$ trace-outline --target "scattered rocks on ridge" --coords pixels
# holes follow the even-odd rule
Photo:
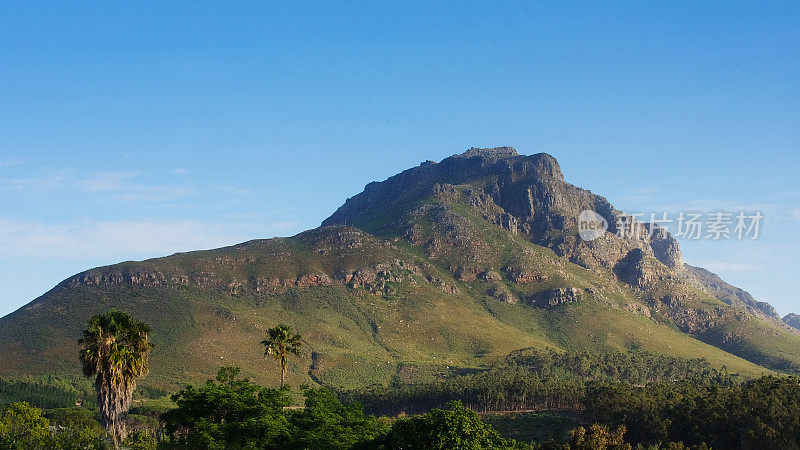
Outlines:
[[[574,303],[581,300],[581,289],[573,287],[564,287],[560,288],[546,290],[533,295],[528,301],[529,304],[544,308],[553,308],[565,304]]]

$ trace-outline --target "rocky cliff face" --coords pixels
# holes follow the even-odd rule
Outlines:
[[[370,183],[363,192],[347,200],[323,225],[346,224],[356,226],[381,236],[402,236],[412,244],[422,247],[429,258],[453,258],[454,248],[471,267],[470,272],[459,266],[452,269],[457,279],[467,280],[488,269],[487,248],[478,236],[473,223],[448,205],[463,204],[483,218],[535,244],[550,248],[560,257],[597,273],[608,273],[641,293],[651,307],[670,317],[684,330],[695,333],[717,326],[736,316],[726,309],[708,305],[707,295],[775,323],[781,323],[772,305],[757,301],[747,292],[726,283],[710,271],[683,264],[679,242],[664,229],[654,224],[642,223],[618,210],[605,198],[566,182],[557,159],[548,154],[520,155],[511,146],[485,149],[471,148],[467,152],[447,158],[439,163],[429,161],[383,181]],[[598,239],[583,241],[578,232],[578,217],[583,210],[592,210],[607,220],[608,230]],[[573,302],[576,297],[567,292],[532,300],[529,304],[552,305]],[[518,267],[508,276],[516,280],[537,277],[535,267]],[[517,301],[517,297],[496,287],[491,290],[491,296],[512,302]],[[430,222],[431,233],[419,223]]]
[[[754,299],[752,295],[740,288],[731,285],[724,281],[717,275],[705,269],[686,264],[685,266],[690,275],[689,280],[695,285],[708,292],[716,298],[727,304],[737,306],[745,309],[752,313],[776,320],[781,320],[773,306],[766,302],[761,302]]]
[[[323,225],[350,224],[378,234],[398,228],[396,221],[376,221],[375,217],[386,217],[413,208],[414,203],[429,197],[453,197],[464,191],[467,195],[465,201],[486,219],[537,244],[551,248],[560,256],[587,268],[613,270],[623,281],[636,286],[643,286],[655,279],[682,275],[684,271],[679,244],[667,231],[654,225],[640,223],[614,208],[605,198],[567,183],[555,158],[544,153],[528,156],[520,155],[511,147],[472,150],[450,157],[439,163],[427,162],[381,182],[369,183],[363,192],[347,200]],[[596,240],[585,242],[577,235],[578,217],[582,210],[592,210],[604,217],[609,225],[608,233]],[[616,236],[618,225],[624,220],[632,230],[630,238],[622,239]]]
[[[446,292],[454,292],[458,289],[436,277],[428,267],[421,267],[388,244],[358,229],[344,226],[333,226],[302,233],[294,238],[301,246],[293,245],[283,238],[251,241],[231,247],[235,255],[194,257],[189,254],[179,254],[169,258],[178,259],[178,263],[168,265],[166,270],[155,260],[149,266],[124,264],[93,269],[78,274],[62,282],[56,289],[65,289],[86,286],[127,286],[132,287],[179,286],[227,291],[231,295],[246,294],[260,296],[284,292],[289,288],[301,288],[338,285],[361,289],[372,294],[384,294],[391,289],[390,285],[414,278],[431,284]],[[308,251],[317,256],[316,261],[302,265],[292,261],[292,253],[300,250]],[[329,255],[336,255],[336,264],[320,264]],[[269,260],[270,266],[262,265]],[[370,255],[366,259],[360,255]]]
[[[729,353],[766,367],[800,374],[800,335],[778,322],[771,308],[705,270],[683,265],[679,243],[661,228],[637,223],[630,239],[616,236],[618,224],[628,217],[604,198],[566,182],[557,161],[548,154],[520,155],[510,147],[471,150],[436,163],[428,162],[365,188],[317,228],[292,237],[250,241],[234,246],[96,268],[72,276],[41,297],[0,320],[0,375],[60,372],[77,374],[75,343],[86,318],[114,307],[128,311],[152,325],[156,341],[150,379],[162,386],[208,379],[220,364],[241,365],[252,376],[265,375],[260,343],[265,329],[277,323],[293,323],[308,341],[313,353],[289,375],[296,381],[348,387],[387,384],[412,365],[427,365],[447,373],[452,367],[475,368],[523,347],[582,348],[599,351],[632,347],[679,357],[704,357],[733,369],[758,374],[762,369]],[[580,239],[576,223],[582,210],[593,210],[606,219],[610,230],[591,242]]]
[[[793,328],[800,330],[800,315],[795,313],[790,313],[783,317],[782,320],[784,323]]]

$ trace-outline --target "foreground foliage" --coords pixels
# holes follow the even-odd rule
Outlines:
[[[458,401],[448,402],[447,409],[435,409],[426,414],[400,420],[393,425],[390,432],[382,438],[380,444],[387,448],[410,449],[458,449],[511,448],[517,444],[505,440],[489,425],[484,423],[474,411],[464,407],[462,403]]]
[[[162,415],[166,430],[172,443],[198,448],[350,448],[370,441],[386,430],[388,425],[373,416],[365,415],[361,406],[355,403],[343,404],[332,392],[322,389],[304,388],[305,408],[297,410],[284,409],[291,404],[288,389],[277,389],[263,388],[252,383],[247,379],[238,379],[239,368],[225,367],[219,371],[216,381],[212,380],[199,387],[188,386],[172,397],[178,407]]]
[[[263,388],[251,383],[246,379],[237,379],[239,368],[225,367],[219,370],[216,381],[210,380],[200,387],[188,386],[171,397],[178,407],[162,415],[166,431],[172,442],[197,448],[235,448],[249,445],[253,447],[265,447],[278,444],[284,441],[288,435],[289,427],[287,418],[283,412],[283,407],[291,405],[291,401],[285,390]]]
[[[560,367],[541,365],[534,372],[517,363],[510,372],[500,368],[456,378],[441,383],[444,394],[432,398],[431,403],[460,393],[466,401],[501,399],[509,404],[552,404],[553,392],[572,402],[578,408],[544,413],[527,412],[531,420],[515,420],[512,414],[490,414],[487,421],[465,402],[453,401],[419,415],[391,418],[368,415],[358,402],[325,389],[303,388],[304,407],[290,407],[295,394],[287,387],[279,390],[261,387],[241,377],[238,368],[221,368],[216,379],[199,386],[188,386],[172,396],[177,408],[138,406],[133,417],[154,423],[131,433],[124,445],[137,449],[170,448],[378,449],[457,448],[606,449],[612,450],[641,449],[772,448],[800,448],[800,379],[769,376],[745,382],[714,372],[682,380],[664,379],[639,385],[606,376],[588,380],[566,369],[561,361]],[[106,444],[98,413],[84,408],[58,408],[43,412],[24,403],[11,403],[0,413],[0,448],[103,448]],[[550,390],[530,390],[526,376]],[[396,390],[400,393],[421,393],[409,386]],[[549,428],[549,433],[536,432],[537,427]],[[163,424],[164,434],[158,436],[159,424]],[[524,427],[527,432],[515,432],[514,428]],[[462,386],[459,392],[450,387]]]
[[[22,450],[35,449],[107,449],[105,434],[97,422],[88,422],[64,420],[57,422],[53,422],[42,416],[42,411],[24,402],[17,402],[6,405],[0,414],[0,449],[18,449]]]

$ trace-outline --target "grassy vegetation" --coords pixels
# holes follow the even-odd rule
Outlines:
[[[152,375],[142,380],[142,387],[173,390],[186,382],[200,382],[213,376],[213,368],[222,364],[241,366],[244,375],[268,386],[279,380],[279,366],[264,358],[260,343],[267,329],[277,323],[290,323],[305,337],[304,350],[287,374],[287,381],[345,389],[407,381],[440,379],[458,371],[487,368],[518,348],[604,351],[638,349],[681,358],[705,357],[713,366],[754,378],[770,371],[759,365],[792,372],[800,367],[800,337],[754,317],[728,322],[694,337],[682,332],[669,318],[649,306],[644,294],[624,284],[605,271],[588,270],[487,221],[475,209],[457,199],[432,198],[400,206],[391,219],[363,226],[382,234],[378,238],[353,228],[337,227],[312,230],[291,238],[252,241],[216,250],[183,253],[141,262],[129,262],[86,272],[99,282],[70,279],[24,308],[0,320],[0,351],[8,363],[0,367],[0,376],[52,373],[77,378],[79,369],[76,359],[78,331],[89,316],[115,308],[130,312],[153,327]],[[580,302],[546,309],[527,305],[527,299],[549,288],[574,287],[583,291]],[[374,286],[348,285],[336,278],[365,271],[386,271]],[[690,292],[687,306],[702,308],[731,308],[704,293]],[[534,283],[515,283],[508,277],[507,267],[524,267],[540,276]],[[495,274],[492,279],[458,280],[453,274],[464,266]],[[503,288],[520,301],[510,305],[488,295],[491,287]],[[296,285],[303,276],[325,276],[331,281],[312,286]],[[415,241],[405,239],[399,230],[414,225]]]
[[[551,271],[549,283],[532,286],[506,285],[522,298],[537,290],[556,285],[591,287],[606,301],[587,301],[546,311],[522,304],[505,304],[487,296],[484,282],[458,282],[442,268],[427,269],[435,276],[459,287],[459,294],[446,294],[421,276],[412,275],[392,286],[393,293],[379,295],[341,285],[281,288],[259,294],[243,290],[232,295],[226,288],[203,288],[178,285],[158,286],[77,286],[52,292],[32,306],[2,320],[0,347],[13,363],[2,368],[6,375],[51,372],[78,376],[75,359],[77,331],[87,316],[115,307],[133,312],[153,327],[152,375],[143,380],[143,385],[171,389],[186,381],[201,381],[213,375],[210,368],[220,364],[241,365],[244,374],[266,384],[278,379],[278,367],[264,358],[259,343],[268,327],[279,322],[292,323],[306,339],[306,350],[286,375],[291,383],[320,383],[340,389],[374,384],[387,385],[409,364],[418,368],[416,373],[461,368],[487,367],[517,348],[628,348],[634,346],[669,355],[687,357],[702,355],[719,366],[757,377],[764,369],[624,308],[624,304],[639,302],[625,288],[556,258],[550,251],[518,242],[503,247],[534,249],[524,257],[540,260],[536,267]],[[384,261],[384,253],[415,262],[417,255],[390,248],[374,253],[363,251],[344,257],[320,258],[316,265],[331,273],[344,267],[363,267]],[[290,266],[263,269],[286,276]],[[225,253],[216,251],[195,260],[203,262]],[[165,273],[175,262],[167,258],[159,271]],[[291,266],[303,260],[292,255]]]

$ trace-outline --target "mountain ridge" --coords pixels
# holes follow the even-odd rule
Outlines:
[[[273,375],[276,369],[263,363],[258,344],[265,329],[278,321],[292,323],[307,337],[309,351],[289,373],[290,379],[343,387],[443,376],[458,368],[483,367],[521,348],[625,349],[640,348],[681,357],[705,356],[715,364],[752,374],[768,369],[797,373],[800,369],[800,337],[763,309],[745,292],[683,263],[677,241],[662,228],[645,225],[630,240],[614,237],[617,218],[627,217],[602,197],[565,182],[558,161],[548,154],[520,155],[510,146],[492,149],[472,149],[437,163],[427,162],[385,180],[368,184],[362,193],[350,198],[319,227],[291,237],[251,241],[218,249],[185,253],[91,269],[69,278],[32,302],[0,320],[0,352],[9,363],[0,368],[0,377],[54,370],[75,373],[74,341],[87,316],[114,307],[126,309],[150,323],[158,346],[153,354],[153,385],[169,386],[186,379],[201,380],[215,373],[215,365],[234,362],[256,379]],[[579,240],[574,220],[585,207],[609,216],[609,233],[589,243]]]
[[[533,163],[535,173],[544,174],[559,181],[565,181],[557,160],[547,153],[540,153],[529,156],[521,155],[512,147],[478,148],[473,147],[464,153],[447,158],[440,163],[427,161],[419,166],[405,171],[382,182],[373,182],[368,184],[362,193],[348,199],[348,201],[328,218],[322,222],[322,226],[342,223],[353,222],[353,214],[348,211],[350,204],[358,201],[360,196],[378,197],[382,194],[369,192],[379,190],[378,186],[389,184],[383,193],[384,198],[388,192],[406,192],[406,187],[398,184],[411,178],[415,172],[425,168],[445,166],[454,159],[469,159],[478,158],[482,160],[480,167],[484,168],[501,160],[522,160]],[[642,228],[647,232],[654,231],[650,241],[653,256],[668,267],[676,269],[685,269],[696,286],[712,290],[728,304],[737,303],[748,308],[750,312],[760,313],[770,318],[780,319],[774,308],[769,303],[756,301],[747,291],[727,283],[717,275],[705,269],[683,263],[679,244],[665,229],[646,223],[641,223]],[[594,211],[607,216],[610,233],[616,233],[618,220],[624,213],[615,209],[608,200],[587,190],[575,188],[594,196]],[[516,231],[515,222],[519,222],[518,217],[511,217],[507,214],[496,221],[511,231]],[[431,195],[437,188],[437,183],[429,178]],[[356,210],[371,209],[362,205],[355,206]],[[450,167],[445,172],[453,172]],[[578,218],[575,213],[573,219]],[[561,250],[557,247],[553,250]]]

